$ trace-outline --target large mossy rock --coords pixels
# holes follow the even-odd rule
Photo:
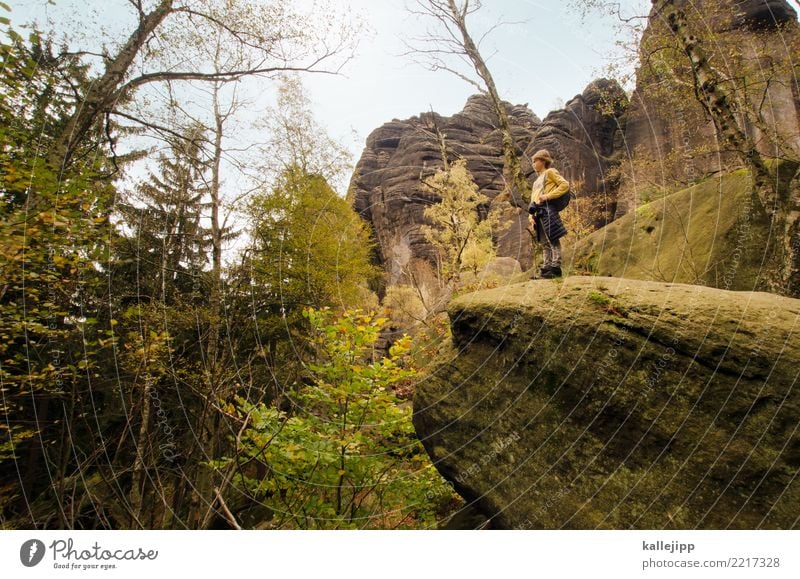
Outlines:
[[[771,231],[769,219],[761,203],[753,194],[750,174],[744,169],[705,180],[696,185],[650,202],[568,247],[564,251],[565,267],[572,272],[646,280],[698,284],[730,290],[749,291],[767,289],[774,274],[775,260],[781,257],[770,248]],[[782,196],[798,195],[797,175],[798,163],[785,161],[770,163]]]
[[[416,388],[413,424],[440,473],[498,528],[790,528],[800,524],[800,301],[764,293],[732,292],[706,287],[598,277],[570,277],[563,281],[536,281],[470,294],[453,301],[449,309],[453,336],[452,353]]]

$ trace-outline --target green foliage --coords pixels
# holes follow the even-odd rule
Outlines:
[[[604,294],[600,292],[594,290],[589,292],[588,296],[590,300],[594,303],[598,305],[606,305],[610,303],[610,298]]]
[[[113,335],[97,316],[97,301],[104,291],[102,268],[108,259],[109,218],[114,190],[107,178],[111,168],[106,150],[96,147],[93,130],[78,149],[79,161],[61,168],[59,158],[52,158],[55,137],[65,125],[74,105],[74,95],[88,82],[87,69],[68,57],[54,58],[47,43],[35,32],[26,40],[9,28],[5,31],[8,41],[0,46],[0,395],[0,461],[26,456],[22,486],[18,472],[12,478],[0,477],[0,486],[13,484],[12,498],[18,499],[24,491],[29,502],[52,485],[39,476],[45,463],[59,468],[49,476],[60,479],[72,458],[84,452],[80,442],[95,440],[86,434],[85,423],[75,417],[81,415],[80,400],[96,401],[85,395],[98,375],[103,349],[113,344]],[[15,501],[4,501],[4,516]],[[65,420],[70,422],[69,440],[63,426]]]
[[[288,338],[286,328],[304,327],[302,312],[305,307],[333,306],[342,309],[363,304],[370,284],[375,282],[381,273],[370,263],[373,244],[365,224],[350,206],[331,189],[324,178],[306,173],[294,166],[283,173],[279,182],[270,192],[254,195],[249,211],[253,223],[252,230],[253,245],[251,256],[242,267],[251,280],[252,301],[251,308],[259,312],[261,333],[267,340]]]
[[[157,299],[172,305],[180,288],[186,294],[199,284],[198,279],[207,261],[207,251],[210,245],[210,231],[201,224],[204,209],[203,196],[208,192],[207,180],[203,173],[201,144],[204,134],[202,127],[194,125],[184,131],[182,136],[171,139],[169,152],[159,155],[157,173],[150,172],[148,179],[137,184],[135,193],[129,195],[125,202],[117,203],[117,209],[127,231],[122,231],[116,243],[115,252],[117,260],[116,275],[127,287],[135,288],[138,298]]]
[[[246,441],[266,428],[280,427],[269,455],[241,465],[245,475],[276,490],[256,490],[287,527],[398,527],[433,524],[432,503],[421,494],[442,484],[412,433],[409,408],[401,408],[394,393],[414,373],[402,359],[408,341],[401,341],[384,362],[368,357],[383,321],[355,317],[342,335],[359,336],[349,343],[317,344],[324,330],[307,331],[318,319],[303,316],[304,307],[361,307],[376,299],[368,289],[380,274],[371,262],[372,243],[365,224],[325,180],[340,174],[346,160],[330,142],[321,140],[296,82],[282,88],[282,133],[272,126],[272,144],[287,136],[279,178],[271,190],[251,198],[252,246],[245,251],[240,266],[220,268],[219,244],[209,260],[208,204],[204,202],[215,166],[201,157],[202,128],[192,127],[154,160],[152,173],[128,197],[118,196],[111,182],[124,163],[111,149],[123,131],[112,119],[141,120],[162,136],[183,130],[148,113],[144,98],[123,109],[139,96],[134,85],[120,96],[118,87],[136,74],[131,68],[104,83],[86,53],[54,50],[37,32],[24,39],[0,16],[5,33],[0,42],[0,526],[48,528],[207,528],[221,524],[207,506],[217,488],[229,501],[238,519],[242,508],[228,494],[231,480],[206,465],[237,450],[222,434],[236,428],[236,395],[253,420]],[[174,25],[131,47],[138,63],[172,63],[152,70],[182,70],[187,58],[217,44],[155,43],[189,20],[178,9],[169,16]],[[219,27],[241,36],[265,23],[256,3],[201,2],[196,6],[215,18],[183,30],[190,38]],[[292,22],[273,6],[268,25],[301,45],[306,35],[294,37],[292,30],[314,32],[303,19]],[[308,54],[286,53],[287,42],[274,54],[283,64]],[[293,440],[321,460],[317,468],[291,446]],[[181,116],[174,92],[169,93],[170,120]],[[273,44],[260,35],[251,42],[271,55]],[[214,58],[187,59],[205,71]],[[223,225],[213,231],[222,243],[230,239]],[[344,353],[349,347],[361,361],[348,365]],[[256,463],[268,470],[264,477],[250,471]],[[232,68],[242,71],[255,62],[245,59]],[[312,485],[317,479],[338,491]],[[113,66],[114,53],[99,66]]]
[[[436,249],[439,255],[442,273],[446,281],[458,281],[461,272],[467,270],[477,274],[495,255],[492,233],[499,225],[499,218],[491,211],[486,218],[481,218],[480,208],[488,206],[489,199],[478,192],[478,188],[466,166],[466,160],[460,159],[452,164],[449,168],[441,170],[423,181],[423,188],[430,193],[440,196],[441,202],[426,208],[424,215],[433,225],[421,227],[426,238]]]
[[[388,319],[349,310],[336,319],[330,310],[306,309],[304,314],[312,328],[316,353],[315,363],[309,365],[305,383],[297,386],[291,400],[293,409],[291,413],[263,404],[253,405],[242,399],[238,400],[238,414],[248,417],[249,425],[241,440],[238,475],[234,480],[244,491],[273,510],[272,526],[278,528],[325,529],[342,528],[414,528],[434,526],[436,522],[435,502],[430,497],[451,497],[451,491],[435,470],[414,435],[409,406],[400,403],[392,389],[417,374],[406,362],[411,343],[407,336],[400,339],[390,349],[388,357],[376,357],[375,344]],[[228,459],[218,466],[228,466],[233,459]]]

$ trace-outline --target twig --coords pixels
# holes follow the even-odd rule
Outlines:
[[[242,530],[242,527],[239,525],[234,516],[229,509],[217,487],[215,487],[214,490],[215,495],[220,504],[222,511],[226,518],[236,530]]]

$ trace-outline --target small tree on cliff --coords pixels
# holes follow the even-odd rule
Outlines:
[[[492,232],[499,224],[499,218],[491,211],[485,219],[481,219],[480,208],[488,206],[489,199],[478,192],[478,188],[467,168],[465,159],[461,159],[423,181],[423,187],[426,191],[441,196],[441,202],[428,207],[424,213],[433,225],[421,227],[426,238],[436,249],[438,254],[440,275],[447,284],[456,283],[464,270],[470,270],[477,274],[479,270],[495,256]]]

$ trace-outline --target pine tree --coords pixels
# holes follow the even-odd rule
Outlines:
[[[125,261],[129,286],[138,289],[138,300],[159,301],[165,305],[174,305],[176,293],[190,293],[200,277],[207,260],[207,250],[210,244],[208,229],[202,225],[203,198],[207,191],[201,154],[203,132],[198,126],[187,128],[182,138],[176,138],[170,145],[169,154],[161,154],[158,160],[158,174],[151,172],[147,181],[140,183],[129,201],[118,205],[124,230],[120,242],[120,256]]]

